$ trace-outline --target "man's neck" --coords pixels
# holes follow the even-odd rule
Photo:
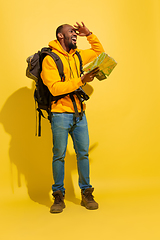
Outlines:
[[[65,43],[63,41],[59,41],[59,42],[64,50],[69,53],[71,49],[68,47],[66,47]]]

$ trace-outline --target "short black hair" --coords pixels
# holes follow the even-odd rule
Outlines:
[[[66,24],[62,24],[64,25],[60,25],[56,30],[56,37],[58,41],[58,33],[62,33],[63,26]]]
[[[56,36],[57,40],[59,40],[58,35],[58,33],[62,33],[62,30],[64,26],[71,26],[68,24],[63,24],[59,26],[56,30]]]

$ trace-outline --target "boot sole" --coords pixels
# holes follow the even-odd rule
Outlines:
[[[64,203],[64,205],[63,208],[58,210],[59,209],[56,209],[50,210],[50,213],[60,213],[64,211],[62,210],[66,207]]]
[[[62,210],[58,210],[60,211],[56,210],[55,211],[53,210],[49,212],[51,213],[59,213],[63,212],[63,208]]]
[[[82,206],[89,210],[94,210],[98,209],[99,206],[95,207],[89,206],[91,207],[86,206],[83,202],[82,200],[81,202],[81,206]]]

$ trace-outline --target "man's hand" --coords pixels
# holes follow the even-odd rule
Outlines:
[[[81,25],[77,22],[75,23],[78,25],[74,25],[77,35],[82,36],[89,36],[91,33],[88,28],[87,28],[83,22],[82,21],[82,25]]]
[[[84,85],[86,82],[89,82],[93,81],[94,78],[99,71],[99,68],[98,67],[94,69],[90,72],[85,74],[81,77],[81,80]]]

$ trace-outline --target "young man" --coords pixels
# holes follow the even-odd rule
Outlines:
[[[105,52],[97,37],[83,24],[76,23],[73,28],[73,26],[66,24],[59,26],[56,31],[57,40],[50,41],[49,45],[52,49],[61,59],[63,64],[65,77],[65,81],[61,80],[58,70],[54,61],[50,56],[47,56],[43,59],[41,76],[44,83],[49,89],[52,95],[57,96],[65,94],[69,94],[56,102],[52,102],[51,110],[52,116],[51,124],[53,135],[53,163],[52,161],[54,184],[52,185],[53,195],[55,199],[54,204],[51,206],[50,213],[62,212],[65,206],[64,199],[65,195],[64,180],[64,160],[67,146],[68,134],[70,134],[72,138],[77,158],[78,171],[79,177],[79,186],[81,190],[82,198],[81,205],[89,209],[98,209],[98,204],[94,199],[92,193],[94,189],[90,184],[89,171],[89,161],[88,156],[89,142],[88,129],[86,117],[84,112],[86,107],[83,102],[83,115],[82,119],[76,118],[73,103],[69,95],[71,93],[87,82],[91,82],[99,70],[97,69],[80,77],[80,63],[78,57],[74,52],[78,51],[80,54],[84,65],[95,59],[100,53]],[[91,48],[86,50],[78,50],[77,47],[77,36],[86,37],[91,45]],[[78,112],[81,112],[81,104],[76,95],[73,96],[77,106]]]

